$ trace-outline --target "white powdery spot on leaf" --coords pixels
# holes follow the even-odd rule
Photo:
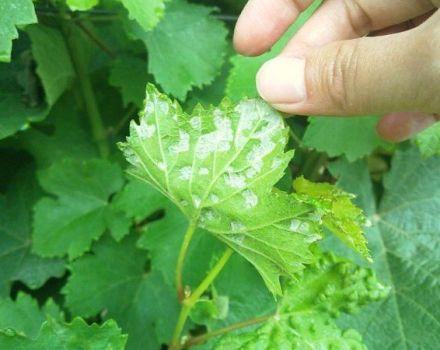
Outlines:
[[[201,198],[198,196],[197,195],[193,195],[193,203],[195,208],[199,208],[201,203]]]
[[[166,163],[162,162],[158,162],[157,165],[160,170],[165,171],[167,167]]]
[[[214,220],[216,216],[214,211],[211,209],[204,209],[201,214],[200,219],[203,222],[207,222],[212,221]]]
[[[185,166],[179,170],[179,179],[184,180],[189,180],[191,178],[192,170],[191,166]]]
[[[282,163],[282,159],[278,158],[275,158],[272,163],[271,168],[271,170],[274,170],[278,168]]]
[[[171,145],[168,150],[172,153],[181,153],[186,152],[189,150],[190,136],[188,133],[182,130],[179,130],[179,141],[177,144]]]
[[[190,124],[194,129],[199,130],[201,129],[202,123],[201,118],[197,116],[190,118]]]
[[[200,168],[198,172],[199,175],[208,175],[209,173],[209,169],[207,168]]]
[[[222,152],[226,152],[230,150],[231,146],[231,142],[233,139],[233,133],[231,120],[226,117],[222,117],[222,112],[217,109],[214,113],[214,123],[216,130],[207,134],[201,135],[197,143],[195,152],[198,159],[205,159],[208,155],[216,151]]]
[[[228,173],[224,175],[224,179],[226,184],[233,188],[237,188],[238,189],[246,187],[247,183],[246,182],[246,177],[242,175],[234,173]]]
[[[148,125],[142,118],[139,125],[135,125],[135,128],[140,138],[151,138],[154,134],[156,130],[156,129],[155,125]]]
[[[219,202],[219,198],[218,196],[214,194],[210,194],[209,196],[209,200],[213,203],[214,203],[214,204]]]
[[[250,190],[246,190],[242,192],[243,199],[245,200],[245,207],[247,208],[251,208],[256,206],[258,202],[258,198],[256,194]]]
[[[246,226],[242,223],[238,221],[231,221],[230,226],[232,232],[237,232],[244,231],[246,228]]]

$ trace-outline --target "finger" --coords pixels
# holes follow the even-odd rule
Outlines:
[[[328,44],[322,47],[308,49],[296,56],[284,54],[264,64],[257,76],[257,87],[260,94],[264,99],[283,112],[308,115],[312,114],[329,115],[360,115],[370,113],[389,113],[395,111],[417,110],[428,113],[436,113],[440,108],[440,76],[436,59],[440,54],[439,36],[435,31],[439,27],[431,26],[434,30],[420,30],[420,27],[398,34],[372,38],[368,37]],[[436,20],[440,21],[440,12]]]
[[[322,5],[292,39],[285,48],[285,52],[290,52],[298,47],[321,46],[331,42],[356,38],[361,37],[371,32],[401,23],[426,13],[435,7],[430,1],[410,0],[403,1],[399,0],[327,0]]]
[[[418,26],[427,20],[434,12],[435,11],[431,11],[429,12],[424,14],[413,19],[406,21],[406,22],[395,25],[376,31],[375,31],[369,35],[371,36],[377,36],[393,34],[412,29],[413,28]]]
[[[438,117],[431,114],[427,114],[414,112],[402,112],[398,113],[392,113],[384,116],[379,122],[377,126],[377,130],[380,136],[389,141],[398,142],[406,140],[414,136],[423,130],[429,127],[438,121]]]
[[[249,0],[242,12],[235,27],[234,38],[234,45],[237,51],[245,55],[257,55],[266,51],[275,43],[294,21],[302,11],[304,11],[314,0]]]

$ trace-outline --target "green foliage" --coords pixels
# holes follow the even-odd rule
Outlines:
[[[0,107],[0,350],[76,349],[112,350],[249,349],[437,349],[440,342],[439,191],[438,125],[432,127],[414,139],[421,152],[409,143],[393,147],[379,139],[374,130],[376,118],[294,118],[286,121],[257,97],[255,75],[262,63],[280,53],[286,43],[320,5],[317,0],[304,12],[269,53],[254,58],[235,55],[232,43],[233,25],[245,1],[219,0],[55,0],[2,0],[0,4]],[[153,83],[180,103],[159,93]],[[138,114],[141,120],[128,126],[128,121]],[[117,146],[120,142],[131,167]]]
[[[411,148],[397,152],[392,164],[392,169],[385,179],[385,193],[377,209],[365,163],[348,164],[341,161],[332,167],[332,171],[340,177],[340,183],[345,189],[357,193],[373,224],[369,230],[368,235],[375,263],[373,266],[380,279],[392,287],[392,292],[389,298],[380,303],[365,309],[358,317],[345,320],[344,324],[354,326],[364,334],[369,348],[411,348],[415,344],[422,349],[435,349],[438,343],[440,314],[438,308],[440,292],[437,281],[440,277],[438,266],[439,256],[439,237],[437,233],[440,222],[438,215],[440,204],[438,199],[439,179],[437,175],[440,168],[439,158],[424,159],[415,148]],[[363,179],[348,174],[364,174]],[[382,317],[376,317],[379,312]]]
[[[1,15],[0,20],[0,62],[9,62],[12,48],[12,40],[17,39],[18,35],[17,27],[25,26],[25,25],[37,22],[37,18],[35,12],[32,0],[3,0],[0,4],[0,11]]]
[[[201,87],[212,82],[214,77],[222,65],[226,47],[226,39],[227,32],[223,24],[212,17],[212,9],[207,7],[188,3],[182,0],[175,0],[169,4],[164,18],[152,32],[141,31],[137,24],[132,21],[129,25],[131,33],[135,38],[142,40],[149,49],[149,60],[148,65],[149,71],[164,90],[180,99],[184,100],[188,92],[194,87]],[[191,37],[191,46],[186,42]]]
[[[221,338],[213,348],[217,350],[250,349],[333,349],[367,349],[362,343],[362,336],[352,329],[346,330],[339,329],[334,321],[340,312],[354,312],[358,307],[370,302],[382,299],[387,295],[388,291],[375,278],[369,270],[357,267],[344,260],[336,259],[332,256],[325,255],[298,276],[295,282],[288,282],[285,288],[285,293],[274,315],[256,329],[238,334],[229,334]]]
[[[436,155],[440,155],[440,123],[437,123],[425,130],[416,136],[416,142],[419,147],[420,151],[424,156],[428,157]]]
[[[287,141],[287,130],[281,117],[263,102],[256,100],[244,101],[235,106],[225,100],[218,108],[205,109],[197,107],[191,115],[182,112],[180,106],[159,93],[153,86],[148,86],[144,112],[138,124],[132,123],[127,143],[121,145],[127,159],[133,166],[129,171],[132,176],[141,179],[154,186],[172,200],[190,220],[212,233],[251,262],[261,274],[269,289],[275,294],[281,294],[279,275],[292,275],[312,259],[308,246],[322,237],[317,224],[323,215],[303,198],[299,200],[282,192],[273,191],[273,187],[280,178],[293,153],[284,151]],[[367,250],[357,222],[352,223],[357,232],[356,243],[351,246]],[[306,189],[300,195],[313,196],[313,191]],[[327,208],[331,212],[339,209],[335,207]],[[339,230],[340,235],[347,234],[346,230]]]
[[[64,160],[54,164],[49,168],[40,172],[39,181],[44,190],[58,198],[44,197],[35,205],[34,228],[33,236],[34,244],[33,248],[39,255],[47,257],[68,255],[70,259],[76,258],[88,250],[92,242],[100,237],[106,228],[106,214],[109,209],[108,198],[122,187],[123,182],[121,170],[116,164],[112,164],[103,160],[78,161],[70,160]]]
[[[376,148],[381,147],[385,148],[389,147],[389,143],[380,138],[374,128],[379,118],[372,116],[364,116],[362,117],[342,117],[338,118],[320,117],[311,117],[309,125],[304,135],[303,141],[305,146],[313,148],[321,152],[325,152],[332,157],[344,155],[350,162],[363,157],[373,152]]]

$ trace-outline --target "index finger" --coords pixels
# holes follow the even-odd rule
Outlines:
[[[296,19],[300,13],[307,9],[314,0],[249,0],[242,12],[235,27],[234,38],[234,45],[237,51],[242,54],[251,56],[258,55],[268,50],[282,35]]]

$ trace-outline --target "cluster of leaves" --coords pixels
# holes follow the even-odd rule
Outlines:
[[[360,118],[293,118],[286,123],[275,111],[256,98],[255,75],[262,63],[276,54],[321,2],[316,0],[269,53],[253,59],[232,53],[230,35],[244,1],[128,0],[4,0],[0,2],[0,272],[0,349],[160,349],[173,338],[181,309],[176,290],[176,267],[187,226],[195,228],[185,259],[182,276],[188,296],[218,264],[227,245],[235,252],[217,277],[192,306],[183,329],[185,346],[200,349],[364,349],[437,348],[440,341],[440,216],[440,154],[438,124],[420,135],[414,141],[398,147],[381,141],[374,131],[375,116]],[[118,142],[131,165],[125,177],[126,161],[116,146]],[[126,125],[139,112],[139,121]]]

